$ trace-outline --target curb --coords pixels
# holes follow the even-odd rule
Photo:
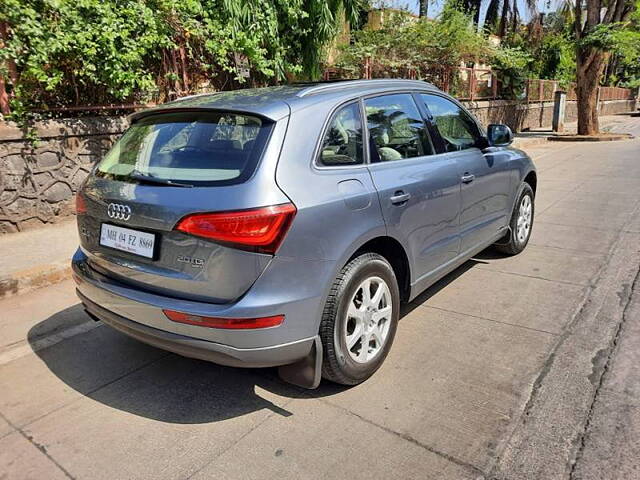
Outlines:
[[[548,141],[565,142],[593,142],[614,141],[627,140],[635,138],[629,134],[600,134],[598,135],[589,136],[583,135],[565,135],[551,136],[547,138]]]
[[[52,285],[63,281],[71,277],[71,272],[70,261],[61,261],[55,263],[37,266],[32,268],[11,273],[0,278],[0,299],[3,299],[28,292],[36,289]]]
[[[516,137],[513,142],[512,146],[519,149],[523,149],[547,143],[549,139],[545,136],[541,137],[528,138],[524,137]]]

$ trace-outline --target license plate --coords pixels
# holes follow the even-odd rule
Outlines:
[[[150,259],[154,257],[154,250],[156,239],[156,235],[151,233],[144,232],[128,228],[121,227],[103,223],[101,226],[100,245],[136,255],[142,256]]]

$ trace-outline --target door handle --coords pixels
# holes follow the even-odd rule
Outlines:
[[[410,199],[411,195],[402,191],[396,191],[392,197],[390,197],[391,204],[400,205],[405,203]]]
[[[475,179],[475,175],[474,174],[466,173],[461,177],[461,181],[466,184],[470,183]]]

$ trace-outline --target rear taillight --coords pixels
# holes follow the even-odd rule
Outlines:
[[[86,213],[87,209],[84,197],[78,192],[76,195],[76,202],[75,206],[76,210],[76,214],[82,214]]]
[[[267,317],[253,318],[222,318],[193,315],[181,312],[170,310],[163,310],[163,312],[168,319],[175,322],[211,328],[228,329],[255,329],[275,327],[283,323],[285,318],[285,315],[279,315]]]
[[[184,217],[174,228],[188,234],[213,240],[241,248],[259,252],[273,254],[281,243],[296,213],[296,207],[292,203],[249,210],[233,212],[194,214]]]

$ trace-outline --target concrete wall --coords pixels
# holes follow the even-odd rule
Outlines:
[[[0,234],[22,230],[54,222],[74,212],[74,194],[94,163],[103,156],[126,126],[126,120],[121,118],[97,117],[93,118],[41,122],[36,129],[39,140],[34,144],[24,138],[23,132],[13,124],[0,123]]]
[[[54,222],[74,213],[74,194],[94,163],[102,157],[126,127],[126,120],[122,117],[97,117],[41,122],[36,127],[39,140],[35,146],[24,138],[22,131],[14,125],[0,123],[0,234],[22,230]],[[467,102],[468,106],[485,125],[492,123],[506,123],[516,130],[551,126],[553,109],[553,102],[533,103],[527,105],[508,101],[494,100],[490,101]],[[601,103],[601,114],[606,115],[635,110],[635,101],[609,101]],[[567,122],[575,121],[577,112],[575,102],[567,102]]]
[[[551,127],[553,114],[553,102],[538,102],[526,104],[521,104],[512,101],[498,100],[486,100],[488,101],[465,102],[466,106],[471,110],[484,125],[491,123],[504,123],[508,125],[515,131],[521,131],[536,128]],[[616,100],[600,102],[600,115],[608,115],[632,111],[636,109],[636,101]],[[577,101],[567,101],[565,122],[568,123],[577,121]]]

